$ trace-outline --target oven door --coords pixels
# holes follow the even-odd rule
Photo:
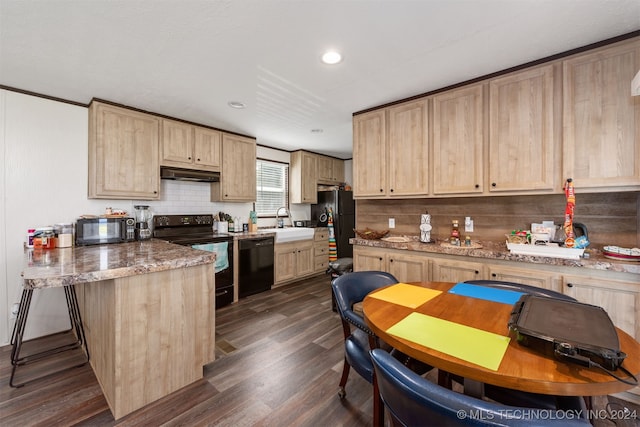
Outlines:
[[[203,250],[216,253],[216,259],[214,267],[215,273],[215,281],[216,297],[215,304],[217,309],[233,302],[234,293],[233,288],[233,239],[205,243],[192,244],[191,247],[198,250]]]

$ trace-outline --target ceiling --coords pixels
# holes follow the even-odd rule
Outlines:
[[[0,0],[0,85],[86,104],[95,97],[182,119],[256,137],[259,144],[287,150],[305,149],[342,158],[351,157],[352,138],[351,113],[470,79],[640,29],[640,0],[320,0]],[[320,62],[321,53],[330,48],[339,50],[345,59],[333,67]],[[244,102],[246,109],[230,109],[228,101]]]

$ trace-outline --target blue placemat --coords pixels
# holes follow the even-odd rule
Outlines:
[[[464,283],[458,283],[448,291],[449,293],[464,296],[481,299],[512,305],[516,303],[523,294],[524,293],[509,290],[499,289]]]

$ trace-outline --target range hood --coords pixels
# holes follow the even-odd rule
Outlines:
[[[171,167],[161,167],[161,179],[166,179],[187,181],[208,182],[220,182],[220,172],[184,169]]]

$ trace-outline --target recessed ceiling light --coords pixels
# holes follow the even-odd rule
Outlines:
[[[239,109],[243,109],[247,106],[243,103],[238,101],[231,101],[227,104],[232,108]]]
[[[311,133],[322,133],[323,131],[323,129],[317,128],[315,129],[311,129]]]
[[[328,51],[322,55],[322,61],[326,64],[332,65],[341,62],[342,58],[341,54],[335,51]]]

